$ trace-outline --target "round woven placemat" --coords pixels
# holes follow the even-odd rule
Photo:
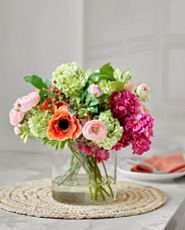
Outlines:
[[[111,203],[100,205],[94,205],[80,206],[60,203],[52,199],[51,188],[51,181],[48,179],[42,179],[44,180],[39,180],[24,182],[9,186],[1,187],[0,190],[0,208],[12,212],[31,216],[49,218],[74,219],[80,219],[120,217],[130,216],[137,215],[149,212],[154,210],[162,206],[167,200],[166,194],[153,187],[144,186],[132,183],[119,183],[119,193],[117,199]]]

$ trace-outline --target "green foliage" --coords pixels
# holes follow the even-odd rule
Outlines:
[[[122,75],[122,81],[124,84],[128,83],[129,79],[130,81],[132,77],[131,71],[130,73],[130,70],[127,70],[123,72]]]
[[[26,122],[25,122],[19,125],[19,136],[23,143],[26,143],[28,138],[28,137],[32,137],[30,130]]]
[[[115,81],[116,79],[111,75],[106,74],[99,72],[94,72],[96,73],[92,73],[91,76],[90,74],[88,79],[89,83],[97,83],[101,80]]]
[[[110,83],[111,90],[112,92],[115,91],[123,91],[124,83],[120,81],[115,81]]]
[[[99,98],[93,98],[89,104],[90,107],[93,107],[99,104],[100,103],[98,99]]]
[[[34,75],[27,75],[29,76],[25,76],[24,79],[26,82],[30,83],[35,87],[38,89],[42,90],[43,89],[47,89],[51,86],[51,82],[50,81],[46,79],[42,79],[41,77]]]
[[[92,98],[92,99],[89,104],[88,106],[90,106],[90,107],[98,105],[104,102],[109,96],[108,94],[103,94],[101,97],[97,98]]]
[[[65,147],[66,141],[51,140],[47,139],[49,138],[44,138],[43,137],[42,142],[44,145],[49,145],[53,148],[57,150],[60,149],[61,150]]]
[[[41,77],[34,75],[27,75],[29,76],[25,76],[24,79],[26,82],[31,84],[38,89],[39,89],[40,103],[41,103],[48,98],[52,97],[52,94],[46,90],[51,86],[52,82],[46,79],[42,79]]]
[[[122,72],[118,69],[117,68],[114,72],[114,76],[116,80],[122,82],[124,86],[127,82],[128,84],[129,79],[130,81],[132,77],[131,71],[130,73],[130,70],[127,70],[123,72]]]
[[[112,67],[110,63],[108,63],[104,65],[100,68],[100,73],[105,74],[111,76],[113,76],[114,72],[114,68]]]
[[[47,98],[51,98],[53,95],[51,93],[44,89],[43,89],[39,91],[40,101],[40,103],[43,103]]]

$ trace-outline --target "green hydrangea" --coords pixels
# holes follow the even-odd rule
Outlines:
[[[112,89],[111,82],[110,81],[102,80],[98,83],[98,84],[103,92],[104,93],[110,94],[115,90]]]
[[[70,96],[73,100],[74,99],[78,96],[79,96],[80,89],[84,86],[86,81],[86,77],[84,71],[75,63],[69,63],[67,64],[63,64],[56,68],[52,75],[52,80],[55,80],[57,83],[56,87],[57,86],[66,96]]]
[[[32,135],[30,129],[26,120],[24,122],[18,125],[19,132],[18,134],[20,138],[23,142],[24,143],[26,143],[28,138],[28,137],[32,137]]]
[[[129,80],[131,80],[132,76],[130,71],[128,70],[127,70],[123,72],[118,69],[117,68],[114,72],[114,75],[113,75],[116,80],[122,82],[124,84],[128,83]]]
[[[113,149],[112,148],[121,138],[123,131],[123,127],[122,127],[117,119],[112,117],[112,114],[110,110],[107,110],[107,111],[100,113],[99,120],[103,122],[106,126],[108,130],[108,132],[107,136],[102,142],[98,143],[98,146],[102,147],[107,150]]]
[[[48,123],[51,117],[51,115],[49,111],[45,110],[42,110],[34,109],[30,112],[32,112],[32,116],[28,119],[28,125],[31,133],[33,137],[40,138],[42,138],[47,137],[47,133]]]

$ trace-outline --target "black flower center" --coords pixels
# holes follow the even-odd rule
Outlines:
[[[66,118],[63,119],[58,122],[58,127],[63,130],[67,130],[69,127],[69,123],[68,119],[64,119]]]

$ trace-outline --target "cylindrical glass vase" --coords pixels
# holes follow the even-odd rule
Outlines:
[[[87,156],[83,153],[77,152],[73,146],[69,147],[62,150],[54,151],[53,154],[52,184],[52,194],[54,199],[60,202],[64,203],[84,205],[92,204],[96,204],[104,202],[110,202],[116,199],[117,193],[116,179],[117,167],[117,156],[115,151],[110,151],[110,155],[108,160],[99,162],[97,160],[93,155]]]

